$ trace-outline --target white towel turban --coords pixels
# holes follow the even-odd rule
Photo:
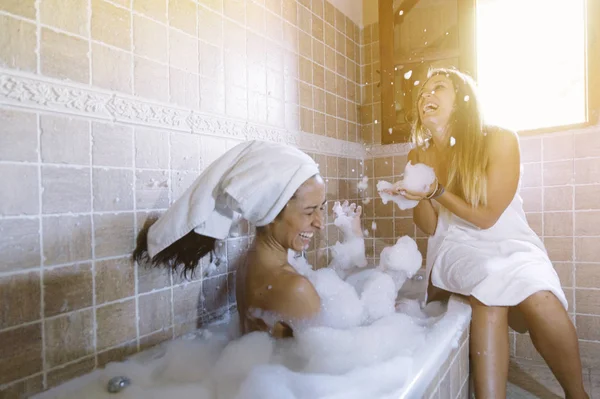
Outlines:
[[[242,143],[231,149],[208,166],[180,198],[149,229],[147,246],[151,258],[193,230],[199,234],[222,240],[228,236],[234,216],[239,213],[245,219],[257,226],[264,226],[272,222],[303,183],[319,172],[318,166],[311,157],[296,148],[283,144],[259,141],[251,141]]]

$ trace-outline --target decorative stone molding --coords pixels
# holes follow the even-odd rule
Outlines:
[[[218,115],[207,114],[196,111],[150,101],[146,99],[110,92],[85,85],[62,81],[0,68],[0,104],[28,108],[48,112],[55,112],[134,125],[157,127],[171,130],[245,140],[255,139],[285,143],[296,146],[305,151],[331,155],[362,159],[368,156],[363,145],[333,138],[298,131],[292,132],[285,130]]]
[[[387,157],[390,156],[405,155],[409,152],[412,147],[410,143],[404,143],[401,144],[376,145],[366,148],[366,157],[369,158]]]

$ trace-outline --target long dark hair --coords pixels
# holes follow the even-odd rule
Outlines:
[[[139,233],[137,239],[137,244],[133,254],[134,261],[138,262],[138,265],[149,264],[155,267],[167,267],[172,273],[176,273],[180,269],[180,275],[187,279],[189,274],[192,279],[202,258],[211,253],[211,262],[217,240],[215,238],[197,234],[193,230],[151,258],[150,257],[147,250],[147,237],[150,226],[156,221],[148,219]]]

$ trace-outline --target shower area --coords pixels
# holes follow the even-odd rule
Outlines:
[[[331,259],[330,248],[340,238],[331,211],[334,200],[348,200],[362,204],[367,257],[374,265],[381,250],[406,234],[415,240],[424,258],[428,239],[413,225],[411,213],[383,203],[375,191],[377,181],[398,179],[405,167],[413,102],[430,66],[454,66],[477,76],[476,0],[1,0],[0,5],[0,361],[0,398],[26,398],[59,386],[107,365],[207,326],[235,311],[235,272],[254,236],[254,227],[241,219],[219,247],[214,262],[204,260],[204,271],[190,280],[132,262],[131,255],[139,229],[157,219],[214,159],[242,141],[254,139],[284,142],[298,147],[316,159],[327,185],[328,215],[326,228],[314,238],[305,258],[316,267],[325,267]],[[586,123],[522,134],[521,147],[524,170],[521,192],[530,224],[543,239],[571,304],[569,311],[577,327],[588,392],[600,398],[600,182],[600,139],[598,90],[600,61],[597,51],[589,54]],[[468,332],[459,330],[458,346],[449,345],[439,352],[438,365],[428,368],[427,397],[466,397],[468,372]],[[540,398],[562,394],[526,335],[511,333],[511,384]],[[598,18],[589,18],[587,40],[599,48]],[[600,15],[597,2],[587,0],[588,15]],[[367,190],[358,189],[364,176],[370,180]]]

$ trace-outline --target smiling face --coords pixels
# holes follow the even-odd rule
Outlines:
[[[423,125],[430,131],[432,135],[441,134],[445,132],[454,111],[454,107],[456,98],[455,88],[450,78],[443,74],[437,74],[428,79],[423,86],[419,95],[417,104],[420,119]]]
[[[271,226],[271,230],[274,238],[284,247],[299,252],[307,249],[315,232],[323,228],[324,224],[324,210],[326,193],[324,181],[318,174],[305,182],[296,192],[294,196],[288,203],[284,209]]]

